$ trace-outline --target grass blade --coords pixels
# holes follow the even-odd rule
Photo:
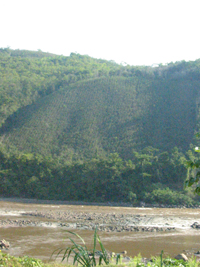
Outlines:
[[[97,239],[100,245],[102,253],[102,258],[104,261],[107,266],[109,263],[109,259],[108,254],[103,245],[98,235],[97,238]]]
[[[90,254],[90,252],[87,247],[83,238],[76,233],[69,231],[67,231],[68,233],[73,235],[79,239],[83,245],[77,244],[73,239],[69,237],[69,241],[70,240],[72,244],[71,248],[70,246],[65,249],[58,249],[53,252],[52,255],[57,251],[58,251],[56,258],[64,251],[64,253],[61,261],[63,262],[66,258],[68,262],[71,255],[73,258],[73,266],[77,263],[83,266],[88,267],[93,267],[97,265],[96,258],[97,252],[98,252],[99,261],[99,265],[103,264],[103,261],[107,266],[109,263],[109,258],[108,254],[101,241],[97,233],[97,226],[95,229],[93,240],[94,239],[92,252]],[[100,245],[101,251],[96,250],[97,242],[98,241]]]

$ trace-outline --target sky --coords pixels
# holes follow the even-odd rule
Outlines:
[[[184,60],[188,61],[200,58],[200,39],[199,35],[200,23],[200,0],[88,0],[0,0],[0,48],[10,47],[12,49],[40,50],[61,55],[69,56],[71,52],[76,52],[83,55],[109,60],[113,60],[118,63],[133,65],[145,65],[162,64]]]

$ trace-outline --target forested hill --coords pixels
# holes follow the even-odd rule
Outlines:
[[[15,50],[7,49],[0,49],[0,120],[1,126],[0,131],[2,143],[7,147],[16,147],[19,151],[30,152],[35,152],[45,155],[64,156],[76,159],[92,158],[97,156],[104,156],[117,152],[125,159],[132,158],[133,150],[139,150],[149,146],[161,149],[161,151],[169,151],[176,146],[185,151],[190,147],[195,131],[199,130],[200,59],[194,62],[179,62],[157,67],[135,66],[125,66],[119,65],[112,61],[97,59],[73,53],[68,57],[54,55],[49,53]]]
[[[37,51],[13,50],[6,48],[0,50],[0,196],[71,200],[100,201],[128,201],[135,203],[142,201],[153,203],[191,205],[195,203],[189,190],[181,193],[187,173],[185,166],[186,159],[199,160],[192,148],[195,144],[193,139],[195,132],[200,131],[200,60],[189,62],[183,61],[155,67],[120,65],[112,61],[97,59],[73,53],[68,57]]]
[[[101,60],[97,60],[86,56],[77,55],[72,53],[70,57],[58,56],[48,53],[19,50],[11,50],[7,48],[5,49],[0,49],[0,107],[0,125],[4,122],[7,117],[20,108],[38,100],[39,98],[58,90],[62,87],[78,81],[90,78],[97,77],[120,70],[120,66],[114,63]]]

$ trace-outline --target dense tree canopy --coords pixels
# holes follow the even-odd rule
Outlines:
[[[1,162],[0,171],[0,195],[7,197],[20,197],[46,199],[54,199],[65,200],[82,201],[105,202],[109,201],[120,202],[130,202],[134,203],[147,200],[149,202],[154,203],[159,202],[164,203],[167,198],[168,204],[175,204],[176,200],[179,199],[180,204],[184,204],[193,203],[187,194],[184,198],[181,193],[173,193],[172,189],[181,191],[185,178],[186,172],[186,168],[184,164],[185,159],[183,155],[179,152],[177,148],[170,154],[166,152],[162,153],[157,149],[149,147],[140,152],[134,151],[132,160],[125,161],[116,153],[111,154],[106,158],[95,158],[88,161],[64,162],[62,158],[42,157],[41,155],[20,153],[15,151],[9,153],[1,146],[0,155]],[[168,201],[170,196],[174,198],[174,202]],[[169,187],[166,192],[165,187]],[[153,195],[148,195],[151,191]]]

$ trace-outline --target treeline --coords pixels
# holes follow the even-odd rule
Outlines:
[[[189,192],[183,192],[183,182],[185,181],[187,172],[185,165],[186,157],[175,147],[171,153],[160,151],[151,147],[146,148],[140,152],[134,151],[132,159],[127,161],[120,158],[117,153],[110,154],[107,158],[94,158],[88,161],[68,162],[61,158],[43,157],[37,154],[20,154],[16,152],[7,152],[1,146],[0,155],[0,195],[6,197],[15,197],[45,199],[79,201],[108,202],[127,202],[136,203],[143,201],[150,203],[171,204],[175,205],[180,204],[193,205],[194,201],[190,196]],[[187,158],[193,158],[194,156],[191,149],[187,154]]]

